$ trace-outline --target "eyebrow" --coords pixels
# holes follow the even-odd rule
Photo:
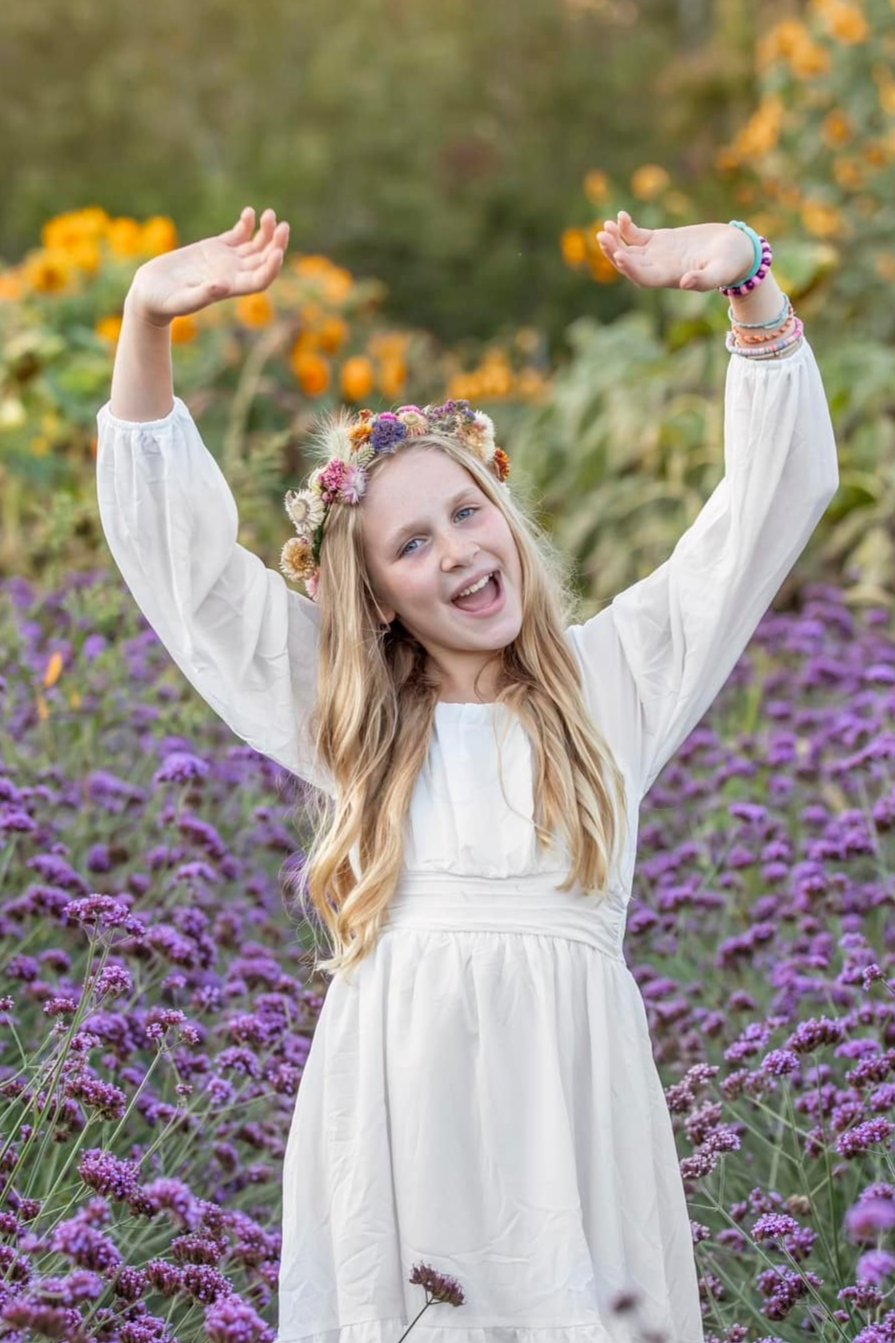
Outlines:
[[[388,543],[390,548],[396,546],[406,536],[425,526],[425,520],[415,520],[405,525],[391,535]],[[448,502],[448,508],[453,510],[460,501],[472,492],[475,487],[470,483],[455,494]]]

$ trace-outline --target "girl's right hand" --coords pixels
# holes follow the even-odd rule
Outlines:
[[[253,207],[246,207],[234,227],[220,234],[159,255],[142,264],[135,273],[127,300],[144,319],[155,325],[167,326],[174,317],[192,314],[221,299],[263,291],[270,285],[281,269],[289,235],[289,224],[285,221],[277,224],[275,211],[267,208],[262,215],[257,235],[253,237],[255,214]]]

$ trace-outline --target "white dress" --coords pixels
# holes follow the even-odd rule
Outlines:
[[[588,708],[614,750],[629,787],[630,842],[606,898],[557,891],[563,852],[539,856],[533,839],[531,745],[517,718],[500,705],[441,703],[407,823],[405,871],[381,939],[350,983],[338,975],[330,982],[300,1086],[284,1161],[278,1343],[396,1343],[425,1303],[424,1289],[407,1281],[420,1260],[460,1281],[465,1304],[433,1303],[410,1332],[411,1343],[620,1343],[635,1337],[610,1302],[624,1288],[641,1292],[643,1324],[665,1330],[672,1343],[702,1343],[703,1332],[689,1220],[670,1116],[653,1059],[644,1002],[622,955],[626,913],[632,885],[639,804],[658,774],[711,705],[835,493],[839,481],[835,442],[819,370],[807,341],[791,358],[757,364],[731,354],[725,388],[725,475],[665,563],[566,634],[580,661]],[[238,736],[300,777],[331,788],[302,731],[315,696],[317,607],[237,542],[237,510],[231,492],[181,399],[165,418],[136,425],[99,411],[98,496],[107,541],[130,591],[185,676]]]

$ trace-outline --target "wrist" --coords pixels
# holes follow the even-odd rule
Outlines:
[[[171,318],[153,311],[151,307],[142,296],[135,277],[123,303],[123,316],[129,316],[134,321],[144,326],[163,330],[171,327]]]

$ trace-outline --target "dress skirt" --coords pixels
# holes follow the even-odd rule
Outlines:
[[[625,907],[616,893],[607,898],[556,890],[543,872],[502,879],[405,872],[375,950],[348,979],[336,974],[330,983],[305,1066],[285,1154],[278,1343],[396,1343],[427,1301],[424,1287],[408,1280],[419,1261],[459,1281],[464,1304],[431,1303],[409,1333],[414,1343],[633,1343],[645,1328],[665,1333],[669,1343],[704,1343],[690,1225],[669,1111],[653,1058],[644,1003],[622,955]],[[614,1297],[635,1292],[640,1314],[613,1312]]]

